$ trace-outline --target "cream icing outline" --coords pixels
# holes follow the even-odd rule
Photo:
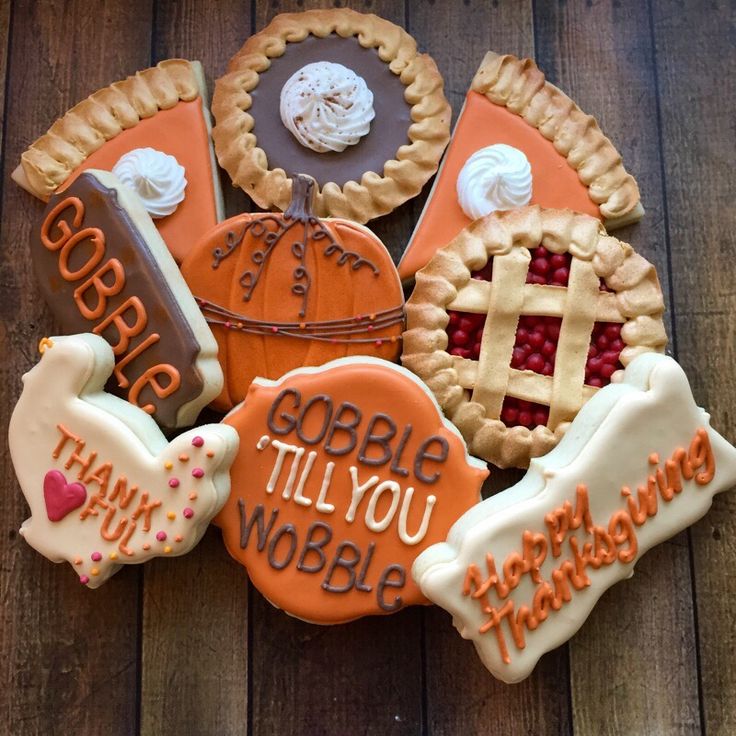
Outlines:
[[[90,589],[100,586],[125,563],[138,564],[160,555],[177,556],[192,550],[203,534],[209,522],[227,500],[230,487],[229,469],[237,452],[239,437],[231,427],[220,424],[199,426],[168,442],[154,420],[141,409],[103,390],[114,365],[112,349],[104,339],[91,333],[45,339],[42,358],[23,378],[23,390],[12,414],[9,427],[9,442],[12,461],[32,515],[21,526],[20,533],[30,545],[53,562],[68,561]],[[131,516],[144,489],[164,503],[152,514],[152,526],[146,534],[140,522],[127,544],[136,552],[131,558],[118,550],[119,539],[107,541],[99,533],[105,510],[98,507],[98,515],[81,520],[79,515],[100,486],[96,482],[86,483],[87,497],[84,504],[56,522],[49,521],[43,491],[43,479],[49,470],[61,470],[68,483],[78,482],[79,463],[68,469],[63,465],[75,443],[69,441],[57,460],[51,456],[61,437],[57,424],[62,424],[87,442],[82,454],[98,453],[88,472],[109,461],[114,466],[107,495],[109,499],[116,477],[126,475],[129,486],[139,485],[138,494],[127,507],[119,507],[111,525],[112,529],[124,515]],[[166,540],[157,540],[156,533],[165,530]],[[168,485],[172,477],[180,480],[176,487]],[[182,511],[187,507],[194,512],[188,518]],[[203,469],[203,476],[192,474],[194,469]],[[102,553],[98,560],[91,559],[95,552]],[[167,517],[168,510],[176,513],[173,519]],[[185,463],[179,459],[183,454],[190,459]]]
[[[565,642],[580,628],[602,593],[615,583],[632,575],[637,561],[651,547],[667,539],[701,518],[710,507],[715,494],[736,485],[736,449],[709,425],[709,415],[695,404],[685,372],[671,357],[648,352],[635,359],[625,370],[623,382],[604,387],[583,407],[559,445],[544,457],[532,459],[529,470],[518,484],[472,507],[452,527],[445,542],[431,546],[416,558],[411,573],[425,595],[452,614],[454,624],[463,637],[472,640],[483,663],[494,676],[506,682],[518,682],[530,674],[541,655]],[[510,552],[521,552],[521,535],[525,529],[544,531],[544,515],[569,500],[574,505],[576,484],[587,482],[593,523],[607,525],[610,514],[626,507],[619,490],[626,484],[633,490],[646,481],[648,453],[658,453],[663,463],[678,446],[687,448],[698,427],[707,431],[715,460],[715,475],[706,487],[685,479],[682,492],[666,503],[659,499],[659,512],[636,529],[638,551],[634,560],[626,564],[615,562],[598,570],[586,569],[592,583],[583,591],[572,590],[572,600],[531,631],[525,629],[525,648],[516,649],[506,620],[500,624],[508,645],[511,662],[504,664],[493,629],[481,635],[479,629],[487,619],[478,601],[461,593],[468,564],[475,563],[485,572],[485,553],[492,552],[499,570]],[[531,603],[534,588],[526,576],[506,600],[518,598],[519,605]],[[559,559],[548,555],[541,569],[544,580],[560,561],[569,557],[567,550]]]

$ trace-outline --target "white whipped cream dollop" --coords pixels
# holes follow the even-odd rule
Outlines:
[[[121,157],[112,169],[112,173],[128,188],[137,194],[152,218],[161,218],[172,214],[185,197],[186,180],[184,167],[180,165],[175,157],[152,148],[148,147],[132,150]]]
[[[280,116],[285,127],[294,135],[301,145],[320,153],[331,151],[342,152],[347,146],[356,144],[370,131],[370,123],[374,118],[373,95],[363,78],[339,63],[320,61],[305,65],[291,76],[283,86],[280,96]]]
[[[530,163],[523,152],[507,144],[496,144],[478,150],[467,159],[457,179],[457,194],[460,205],[466,215],[473,220],[477,219],[498,210],[506,210],[527,205],[531,201],[532,191],[532,176]]]

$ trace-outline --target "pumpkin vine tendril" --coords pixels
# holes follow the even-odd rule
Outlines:
[[[315,182],[311,178],[301,175],[294,175],[292,187],[292,201],[283,215],[269,213],[252,219],[245,223],[239,233],[227,231],[224,247],[217,246],[212,253],[213,259],[212,268],[217,269],[219,265],[241,246],[247,235],[263,245],[255,249],[250,257],[255,267],[246,269],[237,280],[243,288],[243,301],[249,302],[273,251],[292,228],[299,224],[303,226],[302,238],[292,243],[290,251],[299,264],[292,271],[291,293],[301,298],[300,318],[307,314],[308,295],[313,281],[305,260],[309,245],[324,240],[328,241],[322,253],[327,259],[337,253],[336,266],[349,265],[351,270],[357,270],[364,266],[370,268],[377,277],[380,272],[376,265],[356,252],[345,249],[321,220],[312,214],[312,201]]]

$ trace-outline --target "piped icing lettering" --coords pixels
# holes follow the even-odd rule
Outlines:
[[[164,245],[153,227],[148,231],[136,221],[112,182],[117,180],[103,172],[86,172],[78,177],[65,191],[52,197],[41,224],[39,242],[31,251],[43,294],[66,332],[92,332],[105,338],[113,348],[116,368],[107,388],[150,414],[163,426],[174,427],[194,418],[198,412],[219,390],[219,369],[215,373],[215,379],[206,380],[199,361],[201,352],[211,352],[214,359],[215,346],[192,298],[187,292]],[[171,261],[171,268],[162,265],[162,261]]]
[[[223,425],[205,425],[180,435],[169,443],[147,413],[100,389],[113,369],[113,350],[101,337],[91,334],[44,339],[41,361],[23,378],[24,389],[10,420],[9,439],[12,460],[24,494],[31,508],[31,517],[24,522],[20,532],[29,544],[53,561],[71,563],[83,586],[98,587],[124,564],[140,563],[158,555],[180,555],[192,549],[229,493],[229,469],[239,442],[235,430]]]
[[[461,436],[444,420],[426,388],[406,370],[379,359],[355,358],[334,361],[320,368],[296,370],[276,382],[256,378],[244,403],[224,419],[241,435],[241,451],[233,467],[231,498],[217,518],[230,553],[246,567],[253,582],[273,604],[302,619],[322,623],[336,623],[371,614],[392,612],[406,605],[426,602],[407,572],[417,553],[444,536],[453,520],[476,502],[487,471],[484,465],[468,457]]]
[[[485,665],[498,678],[511,683],[529,675],[540,655],[567,640],[580,626],[601,594],[612,584],[629,576],[637,560],[653,545],[680,531],[707,513],[715,494],[736,484],[736,449],[709,426],[709,416],[695,405],[686,375],[673,359],[657,354],[644,354],[633,361],[626,370],[623,383],[604,387],[583,409],[558,447],[546,456],[532,461],[528,474],[519,484],[485,501],[454,524],[445,543],[432,546],[418,557],[411,572],[426,596],[451,612],[462,636],[472,639]]]

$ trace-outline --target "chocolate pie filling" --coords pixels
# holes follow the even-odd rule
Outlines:
[[[332,34],[324,39],[309,35],[301,42],[287,43],[284,55],[272,59],[270,68],[260,74],[258,84],[251,92],[252,106],[249,111],[254,119],[254,132],[258,147],[265,151],[270,169],[281,168],[289,175],[302,172],[315,178],[321,187],[330,180],[342,187],[348,180],[360,181],[364,172],[371,171],[383,174],[384,162],[394,159],[399,148],[409,143],[408,128],[411,123],[410,106],[404,99],[405,86],[373,48],[363,48],[355,37],[344,38]],[[374,97],[375,118],[371,123],[370,132],[356,144],[348,147],[342,152],[318,153],[301,145],[280,120],[280,90],[292,74],[307,64],[318,61],[338,62],[362,76]]]

